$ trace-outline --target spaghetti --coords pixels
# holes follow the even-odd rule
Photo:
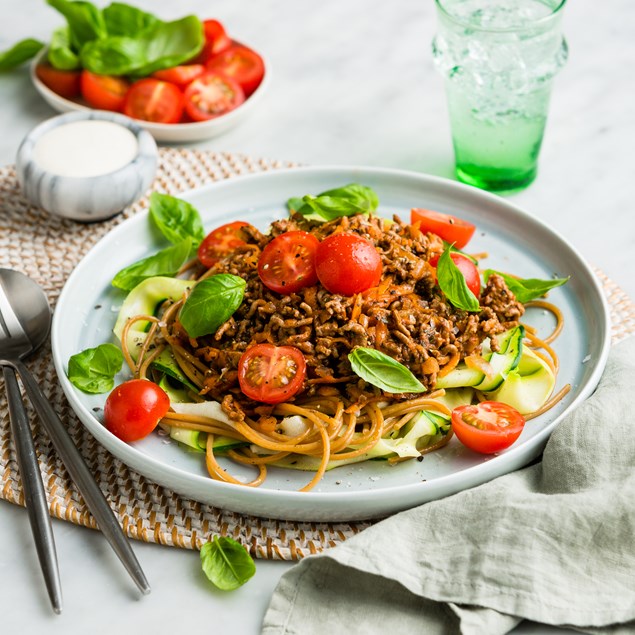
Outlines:
[[[316,473],[300,491],[312,490],[330,467],[370,458],[380,443],[400,441],[424,414],[445,424],[430,424],[431,432],[416,440],[414,454],[421,455],[445,446],[453,434],[448,422],[452,411],[443,401],[445,390],[433,390],[438,379],[446,378],[462,364],[474,372],[492,373],[490,364],[480,356],[482,342],[519,324],[524,311],[499,276],[491,276],[481,299],[481,313],[475,316],[452,308],[436,290],[434,271],[428,264],[431,255],[443,248],[435,238],[397,220],[387,229],[381,218],[358,216],[313,226],[296,217],[273,224],[273,234],[296,229],[313,232],[318,238],[344,231],[369,236],[382,254],[385,274],[378,286],[347,298],[330,294],[315,286],[282,298],[264,288],[256,273],[258,256],[271,237],[249,226],[246,243],[203,272],[193,261],[181,270],[199,281],[218,273],[230,273],[245,278],[247,291],[241,307],[212,336],[194,339],[186,335],[178,315],[188,295],[163,303],[158,315],[135,315],[126,322],[121,337],[124,357],[135,378],[160,379],[156,361],[167,352],[183,378],[191,402],[216,401],[222,405],[222,414],[214,417],[168,412],[161,422],[170,428],[199,431],[204,437],[205,464],[211,479],[253,487],[263,484],[269,465],[291,465],[290,459],[300,459]],[[291,401],[270,405],[256,403],[242,395],[237,380],[237,360],[248,347],[260,342],[294,346],[303,351],[309,372],[302,391]],[[382,350],[411,369],[427,387],[427,395],[389,394],[353,375],[345,355],[358,345]],[[563,328],[564,319],[558,307],[541,300],[525,304],[550,311],[556,317],[556,327],[546,338],[539,338],[533,328],[525,326],[525,343],[556,375],[559,359],[551,344]],[[256,477],[247,482],[231,475],[218,462],[214,443],[221,437],[232,442],[222,455],[258,471]],[[566,386],[525,419],[530,419],[554,406],[570,388]],[[394,452],[386,457],[391,464],[414,457]],[[142,344],[130,336],[142,327],[146,328]],[[477,401],[487,397],[475,390]]]

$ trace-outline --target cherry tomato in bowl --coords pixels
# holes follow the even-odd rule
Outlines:
[[[143,438],[152,432],[160,420],[167,412],[170,406],[170,399],[163,389],[153,382],[142,379],[134,379],[123,383],[113,389],[107,398],[104,408],[104,423],[106,428],[122,441],[129,442],[135,441]]]
[[[81,78],[81,71],[72,71],[60,70],[55,68],[47,62],[41,61],[35,67],[35,74],[42,83],[51,90],[62,97],[69,99],[79,96],[80,92]]]
[[[458,439],[469,448],[479,453],[490,454],[504,450],[513,444],[522,432],[525,422],[524,417],[511,406],[500,402],[490,401],[484,401],[478,404],[459,406],[452,411],[452,428]]]
[[[146,78],[133,83],[126,96],[123,110],[126,115],[133,118],[155,123],[176,123],[180,121],[183,111],[183,93],[176,85],[153,78]]]
[[[424,232],[429,232],[437,235],[447,242],[454,245],[457,249],[461,249],[468,243],[475,231],[475,226],[467,221],[451,215],[429,210],[414,207],[411,211],[411,224],[418,224],[419,228]]]
[[[465,255],[455,252],[451,252],[450,257],[464,277],[468,288],[477,298],[480,296],[481,284],[479,272],[475,264]],[[432,257],[429,262],[431,266],[436,267],[438,263],[439,257],[438,255]]]
[[[259,258],[258,265],[258,274],[263,284],[272,291],[283,294],[290,294],[317,283],[318,279],[315,264],[315,256],[320,244],[315,235],[299,230],[286,232],[278,236],[266,245]]]
[[[196,78],[205,73],[206,70],[204,64],[190,64],[186,65],[180,65],[154,72],[152,76],[157,79],[175,84],[181,88],[183,88]]]
[[[123,109],[126,96],[130,87],[130,83],[126,79],[119,77],[107,75],[100,75],[84,70],[81,73],[81,94],[88,104],[94,108],[103,110],[120,111]]]
[[[271,404],[280,403],[289,399],[301,390],[306,374],[306,363],[302,352],[297,348],[290,346],[277,346],[270,344],[258,344],[246,350],[240,358],[238,368],[238,379],[241,390],[248,397],[256,401]]]
[[[240,85],[244,92],[245,96],[251,95],[261,83],[264,76],[265,70],[264,61],[260,55],[248,47],[238,44],[233,44],[230,48],[214,56],[208,61],[207,66],[208,70],[219,73],[234,80]]]
[[[241,233],[241,229],[249,224],[242,221],[235,221],[223,225],[210,232],[201,243],[198,249],[197,254],[199,260],[205,267],[210,268],[215,264],[223,257],[229,254],[237,248],[246,244],[244,239],[245,235]]]
[[[205,64],[213,56],[224,51],[232,45],[232,41],[227,34],[222,23],[215,19],[208,19],[203,22],[204,38],[204,47],[195,59],[194,63],[201,64]]]
[[[373,244],[366,239],[355,234],[342,233],[329,236],[320,243],[315,256],[315,265],[318,279],[325,288],[332,293],[350,296],[364,291],[377,285],[381,279],[382,269],[381,256]]]
[[[195,121],[206,121],[227,113],[233,110],[243,103],[245,99],[245,95],[239,84],[229,77],[213,72],[207,72],[190,83],[185,90],[185,111],[190,118]]]

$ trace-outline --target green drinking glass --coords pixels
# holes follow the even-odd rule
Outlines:
[[[433,54],[436,65],[445,78],[446,91],[456,162],[457,177],[462,181],[490,191],[512,192],[528,186],[536,178],[538,158],[545,128],[553,79],[567,59],[568,51],[561,29],[561,18],[565,0],[436,0],[439,28],[433,42]]]

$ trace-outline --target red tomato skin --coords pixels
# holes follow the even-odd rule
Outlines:
[[[464,277],[468,288],[477,298],[480,296],[481,285],[480,276],[477,268],[471,260],[462,254],[455,252],[450,252],[450,257]],[[439,257],[438,255],[432,257],[429,262],[431,266],[436,267],[438,263]]]
[[[288,400],[301,390],[306,376],[306,362],[304,356],[300,350],[291,346],[276,346],[272,344],[258,344],[246,350],[240,358],[238,366],[238,379],[242,392],[248,397],[256,401],[271,404],[277,404]],[[284,370],[293,370],[293,377],[287,377]]]
[[[188,65],[181,65],[157,71],[151,76],[154,78],[171,83],[183,88],[195,79],[205,73],[205,66],[201,64],[190,64]]]
[[[206,121],[228,113],[242,104],[245,99],[245,95],[239,84],[232,79],[216,72],[206,72],[191,82],[185,90],[184,98],[185,112],[193,121]],[[206,101],[206,95],[210,95],[216,99],[212,102]]]
[[[110,432],[123,441],[130,442],[143,438],[152,432],[160,420],[167,412],[170,406],[169,396],[159,386],[147,380],[132,379],[114,388],[107,398],[104,409],[104,425]]]
[[[72,99],[80,95],[81,71],[66,71],[57,69],[46,62],[41,62],[36,66],[35,71],[36,75],[41,82],[58,95],[67,99]]]
[[[262,282],[268,289],[281,294],[289,294],[294,293],[306,287],[315,285],[318,281],[315,265],[315,255],[320,243],[315,236],[305,231],[298,230],[282,233],[265,246],[259,258],[258,265],[258,273]]]
[[[204,64],[213,56],[224,51],[232,45],[232,41],[227,34],[225,29],[220,21],[213,19],[208,19],[203,22],[203,26],[205,41],[204,46],[193,62],[199,64]]]
[[[210,268],[215,264],[223,257],[241,246],[246,244],[244,237],[241,233],[241,228],[250,225],[242,221],[235,221],[223,225],[215,229],[207,235],[200,245],[197,252],[198,259],[205,267]]]
[[[421,231],[433,233],[437,235],[447,242],[454,245],[458,249],[462,249],[469,241],[473,235],[476,227],[471,223],[455,216],[421,208],[413,208],[411,211],[411,224],[418,224]]]
[[[380,254],[372,243],[366,239],[355,234],[341,233],[329,236],[321,242],[316,253],[315,264],[318,278],[322,285],[331,293],[349,296],[360,293],[378,285],[383,269]]]
[[[512,407],[500,402],[485,401],[475,405],[466,405],[455,408],[452,412],[452,428],[458,439],[471,450],[485,454],[491,454],[502,451],[512,445],[520,435],[525,423],[524,417]]]
[[[251,49],[239,44],[233,44],[230,48],[210,58],[206,66],[208,70],[218,72],[233,79],[240,85],[244,92],[246,97],[250,96],[257,88],[262,81],[265,71],[264,62],[261,56]]]
[[[95,74],[83,69],[81,73],[81,93],[83,97],[90,106],[97,109],[115,111],[120,112],[123,108],[127,93],[131,85],[123,78],[112,76]]]
[[[156,123],[170,124],[179,122],[183,112],[183,93],[176,85],[153,78],[144,78],[134,83],[129,89],[125,99],[123,110],[128,117]]]

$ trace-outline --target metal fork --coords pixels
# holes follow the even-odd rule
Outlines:
[[[19,373],[25,389],[44,428],[95,519],[101,531],[141,591],[145,594],[150,592],[149,584],[117,519],[65,427],[21,359],[36,349],[48,335],[48,329],[42,332],[43,338],[37,340],[31,329],[28,334],[13,310],[10,299],[0,277],[0,323],[2,327],[0,334],[0,363],[6,376],[10,375],[7,386],[13,386],[14,393],[11,399],[15,412],[17,407],[15,393],[19,396],[14,370]],[[38,529],[43,522],[40,516],[45,515],[49,526],[49,540],[40,537],[40,529],[35,536],[39,554],[41,547],[48,556],[55,552],[43,487],[40,477],[41,492],[39,497],[44,500],[44,507],[34,504],[33,509],[38,521]],[[30,461],[28,468],[20,469],[23,482],[29,481],[29,485],[33,487],[33,464],[38,475],[37,457],[34,452],[25,454],[25,460]],[[14,436],[30,440],[32,448],[33,442],[25,415],[23,425],[15,431]],[[56,589],[49,585],[49,577],[53,582],[57,568],[57,560],[55,556],[54,568],[48,566],[43,568],[48,587]],[[55,612],[61,611],[61,593],[50,595]],[[44,316],[50,321],[50,311],[45,297],[42,297]],[[24,275],[24,279],[41,291],[33,281]],[[24,405],[19,398],[19,405],[24,411]],[[23,275],[11,272],[12,277]],[[0,273],[7,274],[7,270],[0,269]],[[18,413],[17,422],[21,421]]]

